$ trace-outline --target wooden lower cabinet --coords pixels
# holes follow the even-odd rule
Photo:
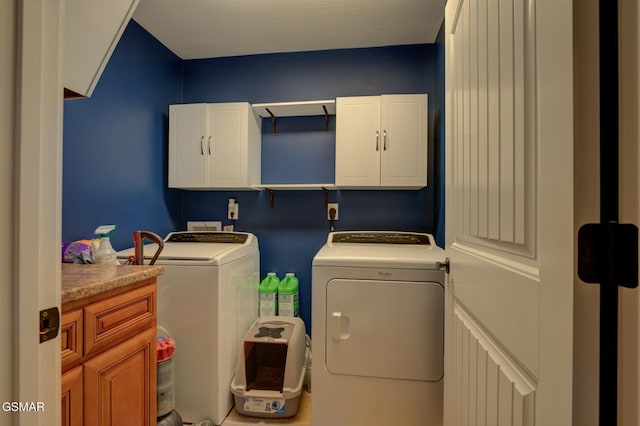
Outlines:
[[[156,280],[152,279],[126,292],[121,291],[88,300],[85,305],[62,306],[62,328],[66,331],[62,340],[62,426],[151,426],[157,424],[156,373]]]
[[[133,338],[91,359],[84,364],[85,403],[85,420],[87,425],[106,425],[133,426],[148,425],[156,421],[156,378],[154,373],[156,365],[151,363],[156,357],[151,355],[155,350],[155,330],[147,330]]]
[[[64,373],[61,380],[62,388],[62,426],[83,426],[83,366],[80,365]]]

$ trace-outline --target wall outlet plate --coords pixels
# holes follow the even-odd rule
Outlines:
[[[339,218],[339,214],[338,203],[328,203],[327,206],[327,220],[338,220]],[[334,217],[332,217],[332,209],[334,209],[335,213]]]
[[[231,220],[237,220],[239,217],[239,204],[234,200],[236,199],[229,199],[228,210],[228,219]]]

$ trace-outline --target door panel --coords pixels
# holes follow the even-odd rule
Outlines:
[[[59,425],[61,420],[60,390],[61,386],[60,337],[52,338],[40,344],[38,336],[38,320],[40,310],[55,307],[60,308],[60,259],[58,255],[61,241],[62,135],[62,41],[64,30],[64,2],[56,0],[41,0],[25,2],[3,2],[3,34],[6,25],[8,31],[15,30],[15,37],[3,38],[4,65],[0,68],[5,82],[12,88],[8,91],[3,91],[5,103],[14,109],[12,116],[3,113],[3,125],[13,129],[12,136],[3,140],[2,145],[9,145],[7,156],[11,164],[7,171],[11,177],[3,183],[4,191],[5,210],[12,221],[3,236],[11,247],[6,255],[9,266],[3,277],[8,276],[1,284],[9,292],[7,313],[11,321],[3,325],[8,337],[10,357],[0,351],[0,358],[7,367],[3,369],[3,401],[42,402],[46,409],[37,411],[2,412],[2,422],[15,425]]]
[[[522,27],[524,18],[522,12],[517,25],[511,20],[512,12],[504,14],[504,8],[511,10],[512,4],[505,6],[496,1],[461,0],[457,24],[452,28],[451,47],[457,53],[456,62],[464,71],[458,72],[451,86],[460,90],[456,104],[459,113],[450,118],[454,129],[455,146],[453,154],[457,160],[456,199],[455,246],[469,256],[469,262],[485,274],[498,276],[479,287],[470,275],[456,286],[456,298],[486,322],[491,329],[525,365],[528,370],[535,373],[538,368],[537,352],[539,271],[533,258],[535,251],[535,158],[536,142],[533,134],[514,133],[516,128],[523,129],[524,113],[530,121],[535,119],[535,109],[521,101],[519,108],[514,108],[514,93],[523,88],[516,89],[515,81],[525,81],[524,70],[520,67],[520,75],[515,79],[515,63],[523,63],[525,51],[521,48],[515,50],[513,45],[524,46],[524,39],[514,43],[514,27]],[[493,41],[496,54],[489,57],[487,51],[478,52],[478,40],[488,38],[478,34],[479,22],[489,16],[497,16],[500,33]],[[479,85],[478,57],[487,53],[482,62],[487,68],[482,76],[490,76],[490,71],[497,70],[499,78],[496,86],[490,89],[488,84]],[[483,121],[479,121],[479,110],[488,110],[476,100],[481,97],[488,100],[488,90],[495,90],[497,107],[483,115]],[[497,177],[492,177],[490,186],[480,185],[480,170],[486,173],[493,170]],[[499,126],[492,138],[494,148],[481,143],[480,134],[485,141],[490,126]],[[479,233],[480,229],[491,229],[491,236]],[[526,320],[512,321],[513,316],[520,316]],[[488,176],[484,175],[482,182],[489,181]],[[494,265],[501,266],[493,273]],[[516,111],[521,111],[522,115],[517,117]],[[481,168],[480,157],[484,160]]]
[[[336,98],[336,186],[376,186],[380,184],[380,158],[382,139],[380,132],[380,97],[376,96]]]
[[[444,293],[441,284],[426,282],[413,282],[334,279],[327,284],[326,335],[326,359],[327,369],[334,374],[340,374],[428,381],[440,381],[443,373],[443,347]],[[416,334],[415,323],[428,325],[422,334]]]
[[[80,365],[63,374],[61,380],[62,390],[61,394],[62,420],[61,422],[62,426],[79,426],[83,425],[83,366]]]
[[[228,104],[208,104],[209,128],[211,139],[206,148],[211,165],[209,172],[210,176],[209,181],[212,186],[240,186],[246,181],[242,178],[246,175],[246,160],[247,154],[246,150],[247,118],[246,111],[247,105],[232,103]]]
[[[93,358],[85,363],[84,378],[85,412],[86,423],[92,425],[127,425],[136,426],[153,424],[156,420],[156,399],[154,394],[156,386],[155,377],[151,370],[156,368],[155,361],[155,330],[149,329],[113,348]]]
[[[207,131],[206,114],[206,104],[187,104],[183,105],[170,105],[169,143],[169,187],[202,187],[206,185],[207,156],[205,155]]]
[[[462,309],[456,308],[454,312],[453,326],[456,331],[454,344],[456,357],[454,361],[456,375],[452,379],[457,385],[459,403],[454,414],[457,424],[461,424],[469,418],[472,425],[522,425],[534,425],[534,417],[535,389],[530,380],[511,365],[508,359],[502,356],[502,352],[495,344]]]
[[[427,140],[428,136],[427,121],[427,96],[420,94],[415,95],[382,95],[381,110],[381,156],[380,160],[381,186],[420,186],[425,184],[427,171]]]
[[[445,363],[445,424],[526,425],[571,424],[573,230],[572,1],[531,0],[456,0],[446,3],[447,162],[447,249],[451,262],[447,296],[446,334],[448,353]]]

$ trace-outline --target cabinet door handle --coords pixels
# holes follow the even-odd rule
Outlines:
[[[201,155],[205,155],[204,154],[203,144],[204,136],[201,136],[200,145],[201,151]]]
[[[379,131],[376,131],[376,151],[379,151]]]
[[[211,136],[209,136],[208,141],[208,154],[211,155]]]
[[[387,134],[386,130],[383,130],[383,150],[387,151]]]

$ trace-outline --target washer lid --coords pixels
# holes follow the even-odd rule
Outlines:
[[[435,262],[445,262],[445,250],[435,245],[432,234],[389,231],[349,231],[330,233],[326,243],[314,257],[313,266],[339,266],[416,269],[436,269]]]
[[[155,264],[166,264],[183,263],[209,265],[222,265],[246,256],[257,251],[258,247],[257,238],[251,233],[207,232],[198,231],[194,232],[187,231],[167,234],[164,247]],[[144,260],[151,260],[157,249],[157,244],[144,244]],[[130,248],[117,253],[119,259],[126,259],[134,254],[134,249]]]

